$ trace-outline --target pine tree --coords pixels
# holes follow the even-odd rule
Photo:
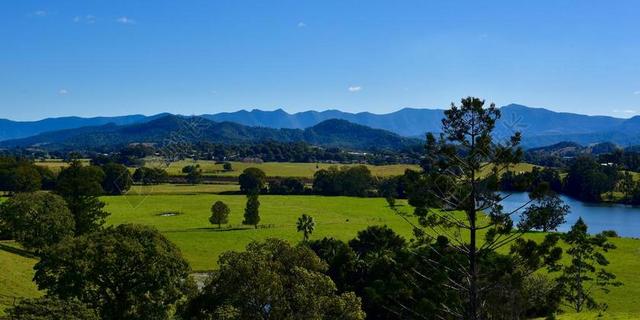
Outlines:
[[[247,196],[247,201],[245,209],[244,218],[243,224],[248,225],[253,225],[257,229],[258,224],[260,220],[259,212],[259,208],[260,204],[258,197],[259,197],[258,193],[252,193]]]
[[[572,258],[570,264],[562,267],[562,275],[557,278],[557,282],[559,286],[565,304],[577,312],[582,312],[585,308],[606,310],[607,305],[603,303],[598,303],[593,296],[593,289],[599,289],[604,293],[609,293],[609,286],[619,286],[623,284],[615,280],[616,276],[612,273],[604,269],[609,263],[604,254],[608,251],[617,248],[613,244],[607,241],[607,237],[602,234],[591,236],[587,233],[587,225],[580,217],[577,222],[573,225],[570,231],[563,236],[565,242],[569,245],[569,249],[565,252]]]

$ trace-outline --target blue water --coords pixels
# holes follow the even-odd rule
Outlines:
[[[582,217],[589,229],[589,233],[595,234],[605,230],[615,230],[620,236],[627,237],[640,237],[640,207],[617,204],[587,203],[581,201],[561,194],[560,198],[571,208],[569,213],[566,217],[567,222],[559,227],[557,231],[568,231],[578,218]],[[528,194],[523,192],[514,192],[501,203],[506,211],[514,210],[520,206],[528,200]],[[515,215],[514,220],[518,221]],[[519,217],[520,212],[516,213]]]

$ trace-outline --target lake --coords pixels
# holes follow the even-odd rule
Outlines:
[[[560,198],[571,208],[569,213],[566,217],[567,222],[559,227],[557,231],[567,231],[581,216],[589,228],[589,233],[595,234],[605,230],[615,230],[620,236],[627,237],[640,237],[640,207],[618,204],[592,203],[586,203],[576,199],[561,194]],[[528,200],[528,194],[523,192],[514,192],[506,199],[502,203],[506,212],[514,210]],[[520,211],[517,218],[514,214],[514,221],[517,221]]]

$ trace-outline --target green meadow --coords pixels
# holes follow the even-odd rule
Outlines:
[[[182,175],[182,167],[189,165],[200,165],[204,175],[210,175],[236,177],[240,175],[244,169],[251,167],[259,168],[265,172],[268,177],[289,177],[312,178],[316,171],[334,166],[353,166],[356,164],[339,164],[317,163],[300,163],[278,162],[250,163],[252,162],[231,162],[233,171],[224,171],[222,165],[210,160],[183,160],[171,163],[166,169],[170,175]],[[373,176],[383,177],[397,175],[402,175],[406,169],[418,169],[417,165],[400,164],[396,165],[366,165],[371,171]],[[165,164],[158,160],[148,159],[147,166],[164,166]]]
[[[241,195],[221,195],[217,192],[238,190],[236,185],[160,185],[135,187],[128,195],[103,197],[107,205],[105,209],[111,213],[107,223],[111,225],[126,223],[137,223],[154,226],[178,246],[195,271],[204,271],[216,268],[217,258],[221,252],[229,250],[242,250],[250,241],[276,237],[295,242],[301,241],[302,235],[296,232],[295,221],[303,213],[313,216],[316,221],[316,229],[311,238],[318,239],[326,236],[346,240],[353,238],[357,232],[371,225],[387,225],[406,238],[411,238],[411,228],[404,220],[387,207],[386,200],[379,198],[365,198],[302,196],[260,196],[261,228],[241,225],[246,198]],[[640,313],[640,240],[624,238],[612,239],[619,248],[608,255],[611,262],[610,269],[626,284],[619,288],[613,288],[610,294],[601,298],[609,304],[609,311],[605,314],[605,319],[636,319]],[[0,242],[0,269],[12,271],[0,273],[0,310],[13,302],[15,298],[36,296],[40,294],[31,280],[33,273],[32,267],[36,260],[23,251],[12,241]],[[208,222],[210,206],[217,200],[223,201],[231,207],[230,224],[219,229]],[[561,319],[593,319],[598,315],[591,313],[577,314],[566,313]],[[527,236],[538,240],[544,236],[540,233],[532,233]],[[411,208],[404,205],[403,210],[407,212]]]

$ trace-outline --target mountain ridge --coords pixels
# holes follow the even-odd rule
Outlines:
[[[382,149],[396,150],[421,144],[420,140],[406,137],[381,129],[375,129],[338,119],[327,120],[306,129],[278,129],[262,127],[251,127],[227,121],[215,122],[202,117],[192,116],[167,115],[145,122],[126,125],[118,125],[111,123],[99,126],[92,126],[48,132],[25,138],[0,142],[0,146],[9,148],[18,147],[39,147],[47,149],[61,149],[88,148],[92,149],[116,147],[132,143],[174,144],[206,142],[230,144],[243,143],[251,143],[271,140],[281,142],[302,142],[329,147],[341,147],[359,150]]]
[[[547,145],[569,140],[582,144],[589,144],[607,141],[622,145],[640,144],[640,115],[627,119],[608,116],[594,116],[565,112],[557,112],[546,108],[530,107],[519,104],[510,104],[500,108],[503,117],[496,123],[496,136],[505,137],[519,130],[523,136],[523,146],[530,148]],[[407,137],[423,137],[426,132],[438,133],[441,129],[441,120],[444,115],[444,109],[406,108],[384,114],[377,114],[369,112],[348,113],[335,109],[320,111],[312,110],[294,113],[289,113],[281,108],[271,111],[257,109],[201,115],[202,118],[217,122],[232,122],[251,127],[258,127],[282,129],[306,129],[329,119],[340,119],[377,129],[383,129]],[[84,118],[74,117],[52,118],[31,122],[14,122],[0,118],[0,141],[27,137],[48,131],[75,128],[91,125],[100,125],[112,122],[118,125],[127,124],[143,123],[168,114],[164,113],[151,116],[135,115],[128,116]],[[19,129],[20,125],[33,128]],[[65,123],[53,124],[57,121]]]

